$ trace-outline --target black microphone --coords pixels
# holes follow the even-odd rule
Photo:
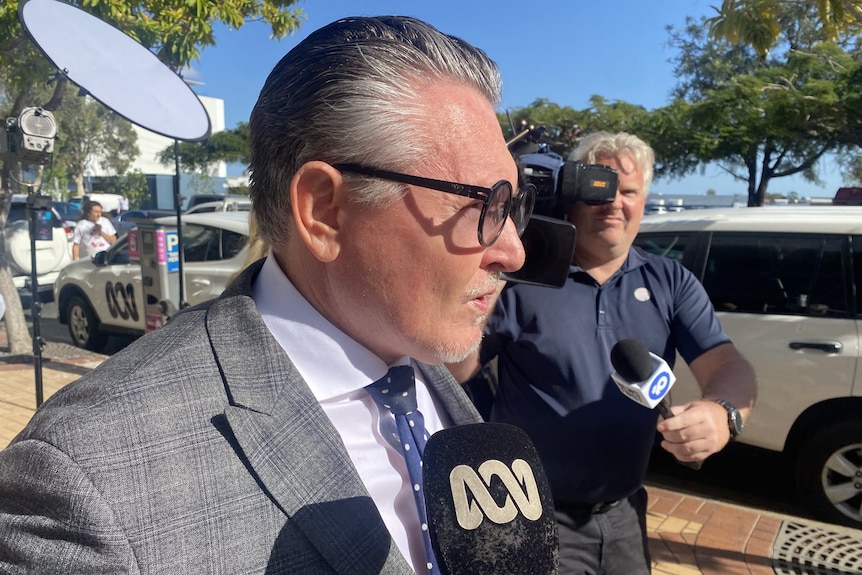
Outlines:
[[[443,575],[470,575],[499,573],[533,575],[557,574],[559,558],[558,539],[550,488],[535,448],[525,432],[512,424],[482,423],[447,428],[432,434],[423,452],[423,468],[426,508],[432,548]]]
[[[668,401],[668,394],[676,379],[667,363],[659,356],[652,354],[639,339],[624,339],[617,342],[611,350],[611,362],[615,370],[612,374],[612,378],[620,390],[629,398],[650,409],[657,408],[664,419],[668,419],[674,416]],[[678,462],[693,469],[701,469],[702,462],[681,461],[677,458]]]

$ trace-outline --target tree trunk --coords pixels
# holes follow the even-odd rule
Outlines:
[[[86,195],[86,190],[84,184],[84,173],[73,174],[73,180],[76,186],[77,194],[79,196]]]
[[[5,238],[5,234],[0,232],[0,294],[3,298],[6,308],[3,320],[6,326],[7,338],[10,353],[14,355],[32,354],[32,347],[33,343],[27,325],[19,295],[14,285],[11,272],[8,265]],[[10,190],[0,185],[0,230],[5,230],[12,194]],[[4,168],[3,175],[8,176],[8,168]],[[4,182],[9,181],[8,177],[3,179]]]
[[[13,282],[11,274],[6,263],[5,249],[0,254],[0,292],[6,305],[5,313],[3,319],[5,324],[10,355],[33,355],[33,341],[29,332],[20,298]]]
[[[762,205],[762,198],[758,196],[758,190],[752,180],[749,180],[748,187],[748,207],[758,207]]]

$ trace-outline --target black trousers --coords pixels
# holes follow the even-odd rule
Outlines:
[[[647,492],[642,488],[628,498],[602,512],[593,513],[591,509],[581,508],[558,508],[555,513],[560,545],[560,575],[649,575],[651,568],[646,531]]]

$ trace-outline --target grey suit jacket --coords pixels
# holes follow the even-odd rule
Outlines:
[[[220,298],[178,314],[166,327],[144,337],[47,401],[13,443],[0,453],[0,573],[133,573],[190,574],[295,573],[392,574],[413,573],[396,547],[351,462],[339,436],[285,353],[269,332],[251,300],[251,281],[260,269],[259,263],[244,273]],[[418,365],[444,412],[457,424],[479,422],[481,417],[444,367]]]

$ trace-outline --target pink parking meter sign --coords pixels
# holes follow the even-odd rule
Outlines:
[[[164,229],[158,228],[155,233],[155,237],[157,260],[160,263],[166,263],[167,259],[166,249],[165,234]]]
[[[136,227],[132,229],[127,232],[128,244],[128,248],[130,261],[136,262],[140,262],[140,251],[138,231]]]

